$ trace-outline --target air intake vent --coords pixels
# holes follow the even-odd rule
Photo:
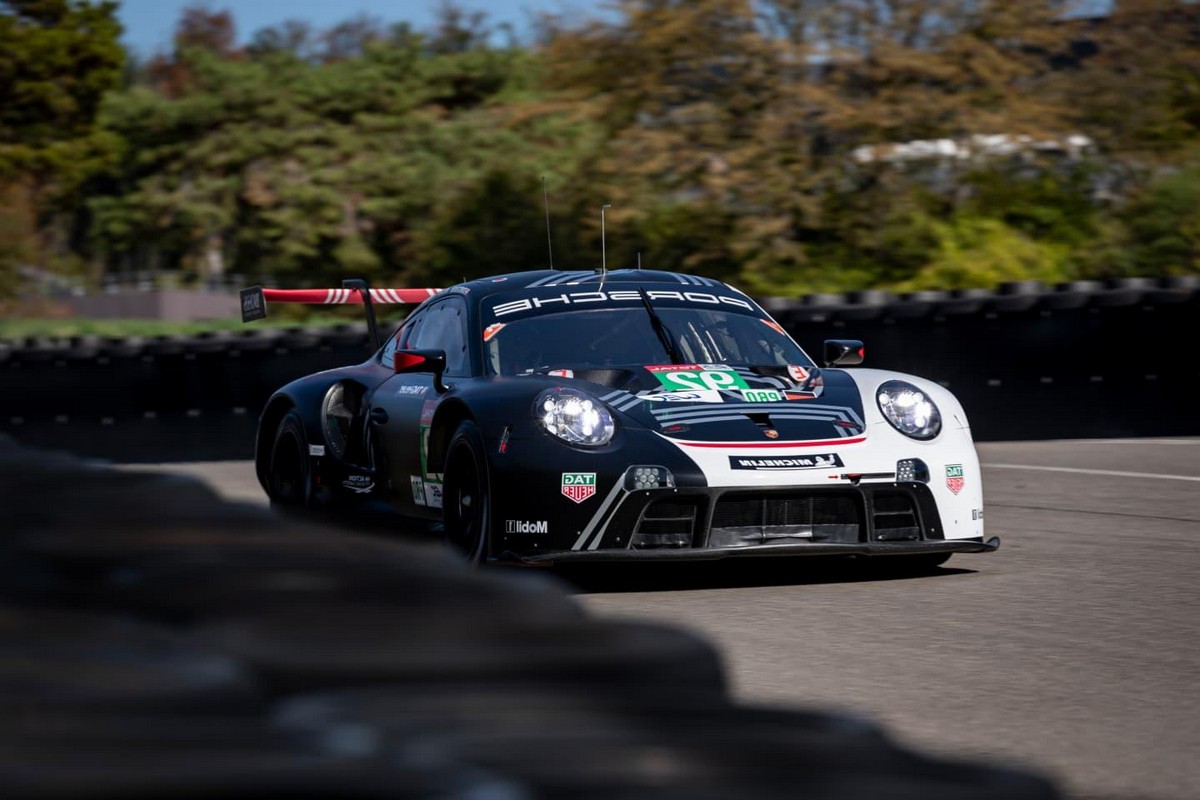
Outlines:
[[[859,542],[863,526],[859,503],[854,495],[826,493],[746,496],[730,493],[717,501],[708,544],[713,547],[735,547],[793,540],[806,540],[826,542]]]
[[[874,492],[872,506],[875,539],[879,541],[914,541],[921,539],[919,521],[912,497],[906,493],[888,492]]]
[[[697,503],[672,499],[655,501],[645,509],[632,538],[630,548],[638,549],[686,548],[692,546],[697,516]]]

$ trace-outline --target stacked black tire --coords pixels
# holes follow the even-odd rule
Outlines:
[[[1033,800],[1062,796],[1044,776],[996,766],[934,758],[899,746],[871,722],[832,713],[779,711],[736,704],[729,698],[720,657],[708,643],[674,627],[593,618],[551,577],[467,569],[449,552],[281,520],[262,508],[224,503],[200,483],[149,473],[122,471],[59,454],[27,449],[0,437],[0,783],[5,798],[303,797],[308,798],[688,798],[951,798]]]

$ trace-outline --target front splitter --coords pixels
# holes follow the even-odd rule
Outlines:
[[[987,539],[928,540],[915,542],[825,543],[804,542],[717,548],[641,549],[602,549],[586,551],[560,551],[543,554],[518,556],[506,553],[500,560],[542,566],[564,563],[612,561],[698,561],[740,557],[796,556],[843,556],[856,555],[872,557],[884,557],[939,553],[986,553],[996,551],[1000,545],[1000,538],[994,536]]]

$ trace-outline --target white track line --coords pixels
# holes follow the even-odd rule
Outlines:
[[[1200,482],[1200,477],[1178,475],[1105,470],[1024,465],[984,463],[980,465],[985,468],[1004,469],[1013,469],[1029,471],[1045,471],[1117,477],[1142,478],[1161,480],[1172,480],[1194,482]]]
[[[1200,438],[1190,439],[1166,439],[1146,438],[1144,439],[1108,439],[1086,440],[1074,440],[1074,443],[1089,444],[1110,444],[1125,445],[1129,444],[1146,445],[1181,445],[1200,446]]]

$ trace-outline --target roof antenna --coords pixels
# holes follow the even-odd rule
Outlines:
[[[549,263],[550,269],[553,270],[552,244],[551,235],[549,210],[545,176],[542,177],[545,213],[546,217]]]
[[[637,254],[637,269],[641,271],[641,255],[640,250]]]
[[[601,209],[602,231],[602,273],[606,272],[606,255],[605,232],[605,210],[611,207],[611,204],[604,204]]]

